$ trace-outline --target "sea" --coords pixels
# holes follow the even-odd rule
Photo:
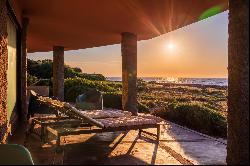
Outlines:
[[[138,77],[141,79],[147,82],[154,81],[158,83],[169,83],[186,84],[191,84],[208,85],[224,86],[228,86],[228,79],[226,78],[181,78],[163,77]],[[107,77],[107,80],[114,81],[118,81],[118,82],[122,81],[122,78],[120,77]]]

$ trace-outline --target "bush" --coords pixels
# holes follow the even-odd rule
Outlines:
[[[81,73],[77,75],[78,77],[90,80],[102,81],[106,81],[106,79],[103,75],[99,74],[91,74]]]
[[[27,70],[30,75],[35,76],[38,78],[45,79],[50,79],[53,75],[52,71],[53,65],[53,61],[51,60],[45,59],[47,60],[40,60],[36,61],[28,59],[27,62]],[[82,73],[82,70],[79,68],[73,68],[68,65],[64,65],[64,77],[67,78],[71,78],[78,77],[90,80],[94,80],[105,81],[106,79],[103,75],[99,74],[92,74]]]
[[[162,117],[167,119],[168,120],[190,128],[198,131],[202,133],[214,136],[217,136],[226,138],[227,134],[227,125],[226,118],[217,112],[199,103],[171,103],[164,111],[156,112],[155,113],[155,114]]]
[[[143,91],[147,88],[147,84],[146,81],[142,80],[144,79],[138,78],[137,81],[137,88],[138,92]]]
[[[74,86],[70,88],[66,91],[65,95],[64,99],[65,97],[65,101],[71,102],[75,102],[76,101],[76,97],[84,93],[90,89],[82,86]]]
[[[121,92],[110,92],[112,93],[106,92],[108,93],[103,93],[103,103],[104,107],[108,108],[112,108],[122,110],[122,96]],[[143,113],[148,113],[150,112],[148,107],[144,104],[140,102],[139,101],[137,106],[138,112]]]
[[[27,85],[30,86],[34,85],[38,80],[38,78],[29,74],[27,74]]]
[[[87,88],[95,88],[100,91],[103,92],[115,92],[120,89],[116,89],[116,88],[110,86],[107,81],[93,81],[77,77],[75,78],[70,78],[66,79],[64,84],[65,92],[68,92],[66,91],[72,87],[79,86],[81,86]]]
[[[139,113],[150,113],[150,111],[148,107],[146,107],[148,106],[140,102],[138,102],[137,108]]]
[[[104,107],[108,108],[112,108],[121,110],[122,108],[122,94],[118,92],[105,92],[107,93],[103,93],[103,103]]]
[[[31,75],[36,76],[38,78],[46,79],[50,79],[52,76],[52,60],[33,61],[33,60],[28,59],[27,62],[27,72]]]

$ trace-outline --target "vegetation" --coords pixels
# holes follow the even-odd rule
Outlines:
[[[150,113],[156,115],[173,122],[180,124],[209,135],[222,137],[226,137],[227,133],[227,89],[224,87],[204,86],[190,85],[166,84],[160,84],[156,82],[146,82],[138,78],[138,107],[139,112]],[[74,102],[77,96],[85,92],[90,88],[95,88],[103,93],[103,101],[104,107],[119,109],[122,109],[122,84],[119,82],[106,81],[104,76],[99,75],[83,74],[79,68],[71,68],[65,64],[65,100],[69,102]],[[50,92],[52,92],[51,65],[51,61],[49,60],[35,62],[29,60],[28,67],[29,74],[28,79],[29,85],[43,85],[50,86]],[[44,69],[44,71],[40,70]]]
[[[109,108],[122,109],[122,96],[121,92],[105,92],[107,93],[103,93],[103,103],[104,107]]]
[[[154,110],[153,114],[174,122],[184,126],[186,126],[193,129],[206,134],[210,135],[223,137],[225,138],[227,134],[226,131],[227,131],[227,127],[226,118],[219,113],[207,107],[200,103],[172,103],[165,108],[161,110]]]
[[[225,138],[227,134],[227,90],[225,87],[217,88],[212,88],[209,86],[181,85],[175,84],[160,84],[153,82],[146,84],[139,93],[139,101],[150,109],[152,114],[156,115],[168,120],[190,128],[209,135],[223,137]]]
[[[47,79],[51,80],[52,76],[53,77],[52,73],[52,69],[53,61],[51,60],[40,60],[36,61],[28,59],[27,64],[28,78],[27,83],[28,81],[28,85],[36,85],[37,82],[42,79]],[[82,70],[79,68],[73,68],[67,65],[64,65],[64,70],[65,78],[73,78],[77,77],[85,79],[92,80],[105,81],[106,79],[103,75],[99,74],[90,74],[82,73]]]
[[[71,78],[65,79],[65,84],[64,82],[65,90],[66,94],[68,90],[74,88],[72,87],[77,87],[77,89],[80,85],[80,87],[89,88],[95,88],[100,91],[103,92],[115,92],[121,90],[117,87],[117,83],[113,83],[106,81],[95,81],[82,78],[76,77],[75,78]]]

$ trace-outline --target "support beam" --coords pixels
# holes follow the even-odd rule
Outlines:
[[[130,111],[133,115],[137,115],[138,112],[137,107],[137,56],[137,37],[136,35],[131,33],[126,32],[122,34],[121,48],[122,54],[122,89],[123,87],[122,94],[122,106],[123,110]]]
[[[27,119],[28,112],[27,97],[27,37],[28,29],[29,19],[27,18],[23,18],[22,21],[22,36],[21,40],[22,46],[21,66],[21,106],[22,114],[21,116],[22,120],[26,121]]]
[[[240,164],[249,165],[249,0],[229,0],[229,53],[229,61],[228,68],[229,72],[228,107],[228,131],[227,154],[227,164],[231,165],[238,165]]]
[[[54,46],[53,49],[53,96],[60,100],[60,101],[64,101],[64,47],[60,46]]]

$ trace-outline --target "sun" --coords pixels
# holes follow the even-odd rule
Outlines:
[[[167,47],[169,50],[174,50],[176,46],[175,45],[174,43],[169,43],[168,42]]]
[[[172,55],[170,56],[175,55],[177,54],[175,53],[177,53],[179,48],[177,48],[177,45],[175,41],[171,40],[167,41],[165,41],[164,43],[164,47],[165,53],[168,55]]]

